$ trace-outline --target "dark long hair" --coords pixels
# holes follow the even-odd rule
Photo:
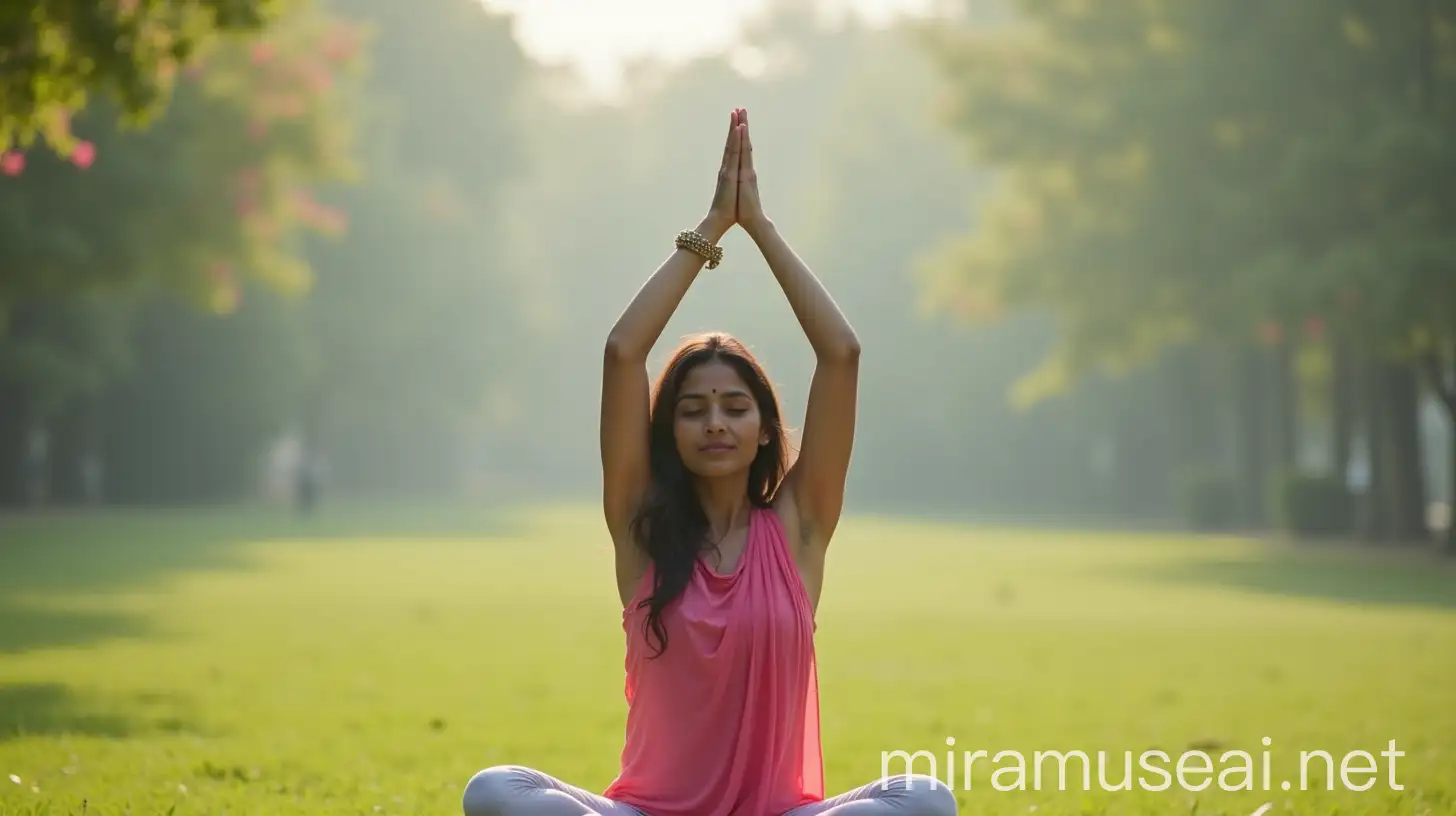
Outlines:
[[[718,359],[732,366],[748,386],[770,440],[759,448],[750,466],[747,484],[748,499],[755,508],[769,506],[786,472],[788,457],[787,434],[777,396],[759,361],[737,338],[715,331],[689,337],[678,347],[654,385],[650,414],[650,485],[631,526],[633,536],[650,557],[655,573],[652,594],[638,605],[649,609],[644,625],[644,636],[657,641],[656,657],[667,650],[667,632],[661,621],[662,611],[681,595],[688,584],[708,528],[708,522],[690,475],[677,449],[674,431],[674,407],[685,377],[697,366]]]

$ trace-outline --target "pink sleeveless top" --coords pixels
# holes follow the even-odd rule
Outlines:
[[[653,659],[656,641],[646,641],[642,628],[648,611],[636,607],[652,593],[653,568],[649,567],[622,616],[627,637],[625,695],[629,707],[620,773],[604,792],[604,796],[633,806],[652,816],[775,816],[824,798],[813,615],[809,598],[795,565],[778,515],[772,509],[752,508],[745,550],[730,575],[717,574],[700,556],[684,594],[664,611],[662,622],[668,633],[667,652]]]

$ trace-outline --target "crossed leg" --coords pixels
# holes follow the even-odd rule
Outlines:
[[[575,786],[535,769],[517,765],[501,765],[487,768],[476,773],[466,785],[462,799],[464,816],[644,816],[637,809]]]
[[[815,803],[793,809],[784,816],[957,816],[957,805],[953,792],[946,784],[932,776],[922,773],[887,777]]]
[[[462,798],[463,816],[647,816],[634,807],[608,799],[532,768],[516,765],[501,765],[487,768],[475,774],[467,784]],[[953,793],[944,783],[929,775],[913,774],[884,778],[821,801],[793,809],[783,816],[957,816],[957,806]]]

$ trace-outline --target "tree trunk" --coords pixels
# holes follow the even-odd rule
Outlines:
[[[1174,467],[1181,473],[1204,463],[1200,443],[1207,438],[1212,425],[1200,427],[1199,407],[1205,403],[1199,391],[1199,373],[1193,348],[1184,348],[1170,351],[1160,382],[1169,401],[1171,421],[1175,430],[1172,436]]]
[[[1292,361],[1293,349],[1286,343],[1281,343],[1267,354],[1265,366],[1269,376],[1268,399],[1269,423],[1273,459],[1267,465],[1268,472],[1276,474],[1294,469],[1297,458],[1297,425],[1296,418],[1297,400]]]
[[[1333,376],[1331,396],[1331,468],[1333,477],[1344,484],[1350,467],[1352,441],[1356,422],[1356,398],[1354,392],[1354,373],[1348,340],[1338,339],[1332,343],[1332,372]]]
[[[1448,362],[1449,374],[1449,382],[1437,387],[1447,412],[1449,459],[1446,523],[1446,553],[1456,556],[1456,340],[1452,340]]]
[[[1449,468],[1446,522],[1445,551],[1450,555],[1456,555],[1456,408],[1448,410],[1450,437],[1448,444],[1449,450]],[[1453,376],[1456,376],[1456,362],[1453,362]]]
[[[20,476],[24,454],[28,421],[23,394],[17,386],[0,384],[0,506],[20,506],[23,502],[23,490]]]
[[[1266,516],[1265,487],[1266,464],[1265,459],[1266,429],[1264,421],[1264,379],[1262,375],[1262,356],[1259,349],[1242,349],[1238,354],[1238,419],[1240,446],[1239,467],[1239,484],[1241,511],[1245,524],[1253,530],[1264,526]]]
[[[1167,508],[1176,512],[1187,509],[1180,503],[1184,497],[1177,495],[1176,488],[1195,474],[1213,471],[1222,472],[1227,468],[1226,420],[1228,389],[1220,386],[1226,382],[1222,371],[1216,368],[1211,349],[1200,345],[1191,345],[1171,352],[1160,376],[1161,393],[1165,396],[1169,454],[1159,491]],[[1132,443],[1141,444],[1135,435]]]
[[[1377,365],[1377,381],[1384,396],[1378,436],[1383,441],[1381,446],[1383,479],[1377,479],[1376,486],[1379,504],[1383,505],[1384,539],[1399,542],[1425,540],[1430,536],[1426,524],[1426,492],[1419,438],[1417,380],[1413,367],[1404,363],[1382,362]]]
[[[84,447],[84,401],[76,400],[55,415],[50,425],[51,431],[51,500],[58,504],[75,504],[81,497],[80,462]]]

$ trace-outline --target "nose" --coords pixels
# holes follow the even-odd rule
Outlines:
[[[726,425],[722,411],[716,407],[712,407],[707,413],[706,426],[709,432],[718,432],[724,430]]]

